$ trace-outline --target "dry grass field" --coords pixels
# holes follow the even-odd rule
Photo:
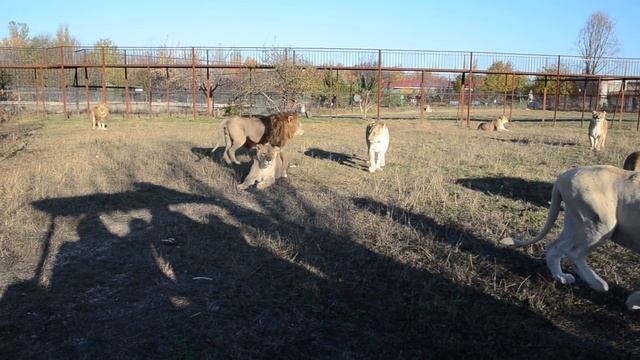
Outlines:
[[[589,151],[586,124],[580,129],[579,113],[564,113],[555,127],[534,121],[538,113],[518,111],[508,133],[482,133],[456,124],[455,113],[435,110],[424,123],[397,115],[387,120],[392,138],[384,172],[366,172],[365,121],[353,118],[302,118],[306,133],[285,147],[296,167],[268,190],[235,190],[248,166],[233,168],[221,162],[220,151],[209,157],[219,120],[161,117],[124,119],[112,116],[107,131],[92,130],[87,118],[43,119],[33,116],[0,126],[0,352],[3,358],[323,358],[328,359],[553,358],[624,358],[640,356],[640,315],[625,310],[625,298],[639,283],[640,258],[613,243],[601,247],[588,260],[613,289],[604,295],[591,290],[581,281],[566,287],[551,280],[544,261],[544,247],[560,229],[561,219],[545,242],[518,250],[497,244],[504,235],[533,236],[545,223],[552,184],[558,174],[575,165],[606,164],[620,166],[628,153],[640,147],[634,124],[630,119],[621,130],[613,126],[603,153]],[[475,119],[487,119],[501,113],[476,111]]]

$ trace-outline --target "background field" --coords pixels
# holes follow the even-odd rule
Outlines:
[[[606,148],[601,154],[589,151],[586,126],[580,128],[580,113],[561,113],[556,127],[539,125],[537,111],[517,111],[508,133],[481,133],[454,122],[455,112],[434,111],[425,122],[393,114],[387,119],[392,139],[385,171],[371,174],[365,171],[364,121],[349,117],[304,119],[305,134],[286,147],[295,165],[289,176],[266,191],[236,191],[247,166],[234,169],[220,162],[218,152],[209,158],[219,120],[166,117],[111,119],[108,131],[92,130],[86,118],[56,119],[25,118],[0,126],[0,352],[10,358],[403,358],[622,358],[640,355],[638,316],[625,310],[624,299],[638,284],[638,256],[609,243],[591,255],[590,264],[613,288],[608,294],[596,294],[580,281],[569,287],[552,282],[543,260],[544,243],[520,250],[498,246],[497,240],[508,235],[534,235],[545,222],[551,186],[556,176],[571,166],[594,164],[620,165],[628,153],[638,149],[635,123],[629,120],[622,130],[612,126]],[[493,110],[474,110],[475,120],[501,115]]]

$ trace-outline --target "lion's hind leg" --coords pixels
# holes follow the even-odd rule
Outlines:
[[[579,277],[589,285],[593,289],[600,292],[604,292],[608,291],[609,287],[606,281],[596,274],[586,261],[586,257],[600,244],[604,241],[611,238],[615,230],[616,223],[615,219],[605,219],[596,217],[597,221],[587,220],[583,231],[578,232],[574,235],[581,237],[574,239],[579,241],[573,241],[573,245],[568,251],[567,255],[574,266]]]
[[[558,238],[547,247],[545,259],[546,259],[547,266],[550,271],[553,278],[563,284],[571,284],[575,282],[574,276],[568,273],[563,272],[561,265],[561,260],[566,254],[571,245],[571,242],[574,235],[574,230],[571,222],[566,215],[565,220],[565,225]]]
[[[579,277],[584,281],[593,289],[601,292],[608,291],[608,284],[601,277],[600,278],[586,262],[586,257],[603,241],[610,238],[614,231],[615,227],[615,219],[607,219],[605,214],[586,214],[588,211],[579,216],[568,211],[565,215],[565,225],[558,239],[549,246],[546,257],[547,264],[552,274],[553,278],[564,284],[570,284],[576,281],[571,274],[563,273],[560,264],[562,257],[566,256],[570,259]],[[575,220],[581,218],[587,218],[583,221]]]

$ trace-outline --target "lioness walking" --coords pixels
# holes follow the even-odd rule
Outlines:
[[[589,126],[589,137],[592,150],[601,150],[604,148],[607,135],[608,131],[608,122],[606,119],[606,111],[593,111],[592,115],[592,119]]]

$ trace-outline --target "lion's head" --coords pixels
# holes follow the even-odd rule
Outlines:
[[[378,141],[380,137],[382,137],[385,133],[386,128],[386,124],[384,123],[379,123],[373,122],[369,124],[368,125],[366,131],[366,136],[368,141],[370,142],[374,142]]]
[[[301,135],[304,133],[303,126],[295,112],[282,112],[267,116],[266,126],[269,128],[268,131],[267,142],[275,146],[281,147],[286,145],[294,136]]]
[[[606,120],[606,111],[593,111],[592,114],[592,120],[595,121],[602,121]]]

